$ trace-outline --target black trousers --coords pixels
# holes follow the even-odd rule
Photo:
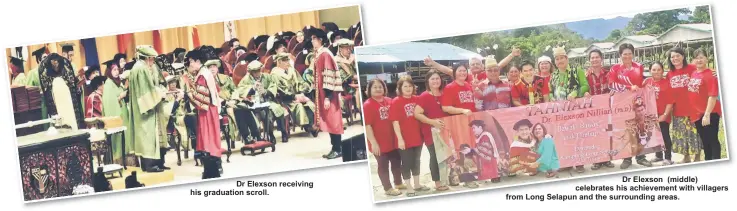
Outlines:
[[[197,129],[197,117],[196,113],[191,115],[185,115],[184,122],[190,137],[191,141],[190,149],[196,149],[197,141],[197,137],[196,133]],[[185,141],[187,140],[183,140],[181,141]]]
[[[331,144],[332,146],[331,151],[340,152],[342,152],[342,145],[341,134],[329,134],[330,136]]]
[[[270,137],[271,141],[276,141],[275,137],[273,133],[274,131],[274,126],[273,128],[274,121],[276,121],[278,130],[281,131],[283,138],[286,134],[286,129],[284,123],[284,116],[276,118],[274,118],[274,113],[270,110],[266,109],[268,110],[263,110],[256,112],[255,113],[260,120],[268,134]],[[268,115],[268,119],[266,113],[267,112],[272,112]],[[258,133],[258,129],[256,130],[257,132],[255,133]]]
[[[670,123],[664,122],[660,122],[659,124],[660,126],[662,135],[664,140],[665,148],[664,152],[656,152],[656,157],[659,158],[667,160],[671,160],[672,156],[672,141],[670,135],[669,128],[670,130]]]
[[[718,139],[719,128],[719,124],[720,116],[716,113],[710,113],[710,124],[706,126],[702,125],[701,119],[697,120],[695,124],[698,133],[702,141],[703,148],[705,157],[704,160],[715,160],[721,158],[721,147],[720,143]]]
[[[440,174],[439,167],[435,150],[434,145],[429,145],[427,146],[429,153],[430,159],[429,164],[429,168],[431,173],[432,181],[436,181],[434,182],[440,181]]]
[[[250,109],[242,108],[237,108],[233,111],[237,119],[237,126],[241,137],[245,140],[249,140],[248,138],[249,134],[253,139],[258,140],[262,140],[259,131],[257,123],[252,111]]]
[[[419,176],[420,174],[421,152],[423,147],[421,144],[420,146],[404,149],[406,150],[400,150],[400,154],[402,162],[402,174],[405,180],[411,179],[411,176]]]

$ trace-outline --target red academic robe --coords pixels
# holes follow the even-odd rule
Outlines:
[[[494,156],[497,155],[498,157],[498,153],[494,143],[492,143],[492,136],[488,133],[483,133],[477,140],[477,150],[479,154],[478,158],[480,167],[478,175],[478,180],[486,180],[495,178],[499,177],[497,163],[497,158]]]
[[[210,93],[210,89],[204,76],[197,76],[196,85],[196,91],[192,102],[196,105],[198,117],[197,134],[197,141],[196,150],[208,152],[211,156],[220,157],[222,153],[220,137],[220,126],[218,105],[213,105],[211,97],[217,97],[217,93]]]
[[[342,84],[336,63],[332,54],[327,48],[322,48],[317,52],[318,56],[315,63],[315,76],[314,74],[317,96],[315,103],[317,106],[315,118],[315,122],[319,125],[321,130],[333,134],[343,134],[344,132],[343,128],[342,113],[339,99],[342,92]],[[330,104],[329,109],[325,109],[324,105],[324,101],[328,97]],[[326,91],[331,92],[329,96],[327,95]]]
[[[102,116],[102,104],[101,95],[96,92],[92,92],[89,96],[85,98],[85,118],[103,117]]]

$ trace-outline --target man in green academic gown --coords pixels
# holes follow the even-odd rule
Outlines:
[[[282,103],[288,105],[295,124],[306,129],[304,130],[316,136],[317,132],[312,128],[314,117],[314,112],[315,104],[307,97],[303,94],[308,90],[308,85],[295,69],[290,65],[289,53],[279,53],[274,56],[274,63],[277,65],[272,69],[271,73],[275,78],[281,80],[278,84],[278,89]]]
[[[278,81],[271,74],[264,74],[260,71],[263,66],[263,64],[257,61],[252,61],[248,66],[249,74],[240,81],[237,89],[242,99],[246,99],[252,102],[259,103],[270,102],[269,109],[271,112],[268,119],[266,117],[265,112],[255,112],[254,114],[258,117],[266,130],[266,124],[273,124],[276,121],[283,121],[286,111],[282,106],[274,101],[275,97],[277,94],[277,85]],[[269,125],[267,134],[268,133],[271,141],[275,141],[275,137],[273,133],[273,125]],[[255,93],[252,95],[249,93]]]
[[[40,87],[41,85],[39,76],[40,74],[38,70],[38,66],[29,71],[25,83],[26,86],[31,86]],[[37,63],[40,67],[41,64],[48,56],[47,48],[45,46],[33,52],[32,55],[34,56]],[[41,113],[42,119],[47,118],[47,110],[44,98],[42,94],[41,99]],[[44,125],[44,128],[48,127],[48,125]]]
[[[134,64],[129,77],[130,88],[129,89],[129,96],[131,101],[132,119],[131,128],[136,155],[141,157],[142,167],[143,171],[150,172],[161,172],[165,169],[162,162],[165,153],[169,146],[166,137],[166,125],[167,114],[165,113],[161,102],[166,96],[166,90],[159,82],[161,78],[158,68],[155,64],[155,57],[159,54],[150,46],[138,46],[136,50],[139,61]]]

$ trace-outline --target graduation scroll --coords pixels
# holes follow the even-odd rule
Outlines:
[[[536,172],[621,159],[663,150],[664,143],[658,124],[658,118],[654,91],[648,87],[634,92],[631,91],[612,95],[606,94],[566,101],[551,102],[519,107],[477,112],[469,116],[459,115],[443,118],[445,127],[434,138],[435,143],[443,142],[455,151],[450,159],[455,161],[460,157],[469,155],[465,146],[469,146],[475,151],[479,134],[490,133],[497,146],[500,157],[495,165],[490,164],[480,166],[484,168],[499,168],[499,175],[525,173],[532,174]],[[483,127],[469,124],[475,120],[483,121]]]

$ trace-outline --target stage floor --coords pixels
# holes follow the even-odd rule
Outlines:
[[[269,147],[264,153],[252,157],[248,151],[246,156],[240,154],[240,148],[244,143],[236,141],[236,148],[232,150],[232,154],[230,158],[230,163],[226,162],[226,156],[223,152],[223,165],[224,173],[220,176],[227,178],[262,174],[334,165],[342,163],[342,158],[330,160],[322,158],[322,154],[327,154],[331,148],[329,134],[322,132],[316,138],[298,129],[292,136],[288,143],[281,143],[281,132],[274,132],[277,139],[276,151],[272,153]],[[124,179],[133,170],[137,170],[139,181],[148,187],[154,186],[194,182],[201,180],[202,166],[195,166],[191,150],[188,160],[182,154],[182,165],[177,167],[177,160],[176,151],[172,150],[166,154],[166,166],[172,169],[159,173],[142,173],[138,167],[130,167],[123,174],[123,178],[118,178],[118,174],[113,175],[117,178],[111,179],[114,190],[124,189]],[[361,134],[365,132],[361,124],[357,122],[346,128],[345,137]],[[226,144],[223,140],[222,147],[226,149]]]

